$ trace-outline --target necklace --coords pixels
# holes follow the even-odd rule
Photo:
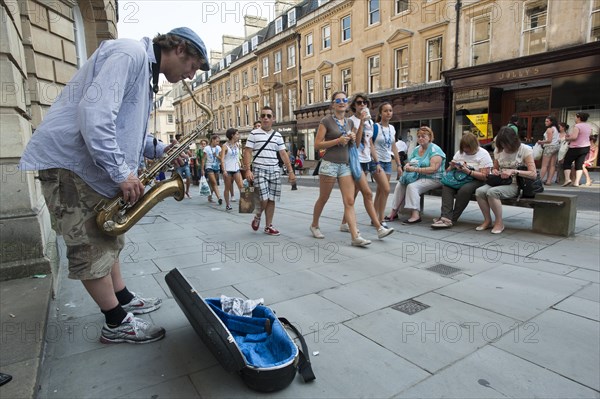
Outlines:
[[[336,117],[332,115],[332,117],[336,123],[339,128],[342,135],[348,134],[347,133],[347,123],[346,118],[343,119],[344,123],[343,126]]]
[[[387,133],[387,135],[385,128],[381,124],[382,130],[385,146],[386,148],[391,147],[391,129],[388,124]]]

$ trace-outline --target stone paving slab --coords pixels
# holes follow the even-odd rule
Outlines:
[[[477,399],[490,398],[599,398],[598,392],[584,386],[502,350],[491,346],[486,346],[417,385],[399,394],[394,398],[454,398],[458,399],[469,398]]]
[[[585,285],[584,281],[509,265],[504,266],[481,273],[461,282],[436,290],[437,293],[481,307],[518,320],[525,321],[537,315],[577,291]]]
[[[518,324],[516,320],[433,293],[414,298],[415,300],[430,307],[412,315],[409,315],[389,307],[354,319],[344,324],[414,364],[433,374],[502,336],[510,333]],[[395,327],[390,329],[390,325]]]
[[[524,324],[523,334],[518,337],[507,335],[493,345],[522,358],[586,386],[596,390],[600,390],[600,375],[598,371],[600,363],[600,334],[598,328],[598,322],[556,310],[550,310]]]
[[[568,298],[554,306],[555,309],[559,310],[576,315],[591,319],[591,320],[600,321],[600,306],[597,302],[573,296]]]

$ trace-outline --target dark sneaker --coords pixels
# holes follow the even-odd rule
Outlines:
[[[226,205],[226,209],[227,211],[231,211],[233,209],[232,206],[228,205]]]
[[[129,313],[121,325],[114,328],[110,328],[105,324],[102,329],[100,340],[101,343],[128,343],[141,344],[154,342],[164,338],[165,334],[164,328],[155,326],[140,318],[134,317],[133,314]]]
[[[161,305],[163,301],[159,298],[144,298],[140,297],[133,292],[132,291],[133,299],[127,304],[121,306],[126,312],[135,314],[133,315],[145,314],[157,310]]]
[[[259,229],[261,220],[260,217],[255,216],[251,224],[252,229],[255,231],[257,231]]]
[[[271,225],[270,225],[266,227],[265,226],[264,233],[269,235],[276,236],[280,235],[280,232]]]

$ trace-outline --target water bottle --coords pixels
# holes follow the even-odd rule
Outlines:
[[[365,108],[364,110],[366,113],[366,115],[370,121],[371,118],[372,120],[369,108]]]
[[[244,179],[243,182],[243,186],[244,188],[248,188],[249,187],[249,183],[247,179]]]

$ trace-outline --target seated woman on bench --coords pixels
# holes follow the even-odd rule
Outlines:
[[[476,189],[484,185],[493,163],[488,151],[479,146],[479,142],[477,136],[471,133],[465,133],[462,137],[459,146],[459,150],[454,156],[447,169],[447,173],[462,172],[462,176],[468,175],[461,184],[463,185],[459,187],[446,185],[443,178],[441,216],[435,219],[431,227],[437,229],[452,227],[457,221],[469,203]]]
[[[512,178],[512,183],[507,185],[500,185],[492,187],[488,183],[477,189],[475,193],[478,204],[484,217],[484,222],[475,229],[481,231],[492,228],[491,234],[499,234],[503,232],[505,227],[503,223],[502,214],[502,199],[513,198],[518,195],[518,187],[516,179],[517,175],[525,178],[536,179],[537,172],[533,157],[533,152],[531,147],[521,143],[518,137],[511,128],[506,126],[501,128],[496,138],[496,148],[494,152],[494,158],[492,174],[497,175],[504,179]],[[521,165],[527,165],[527,170],[520,170],[516,169]],[[492,221],[490,210],[494,213],[495,218],[495,222]]]

